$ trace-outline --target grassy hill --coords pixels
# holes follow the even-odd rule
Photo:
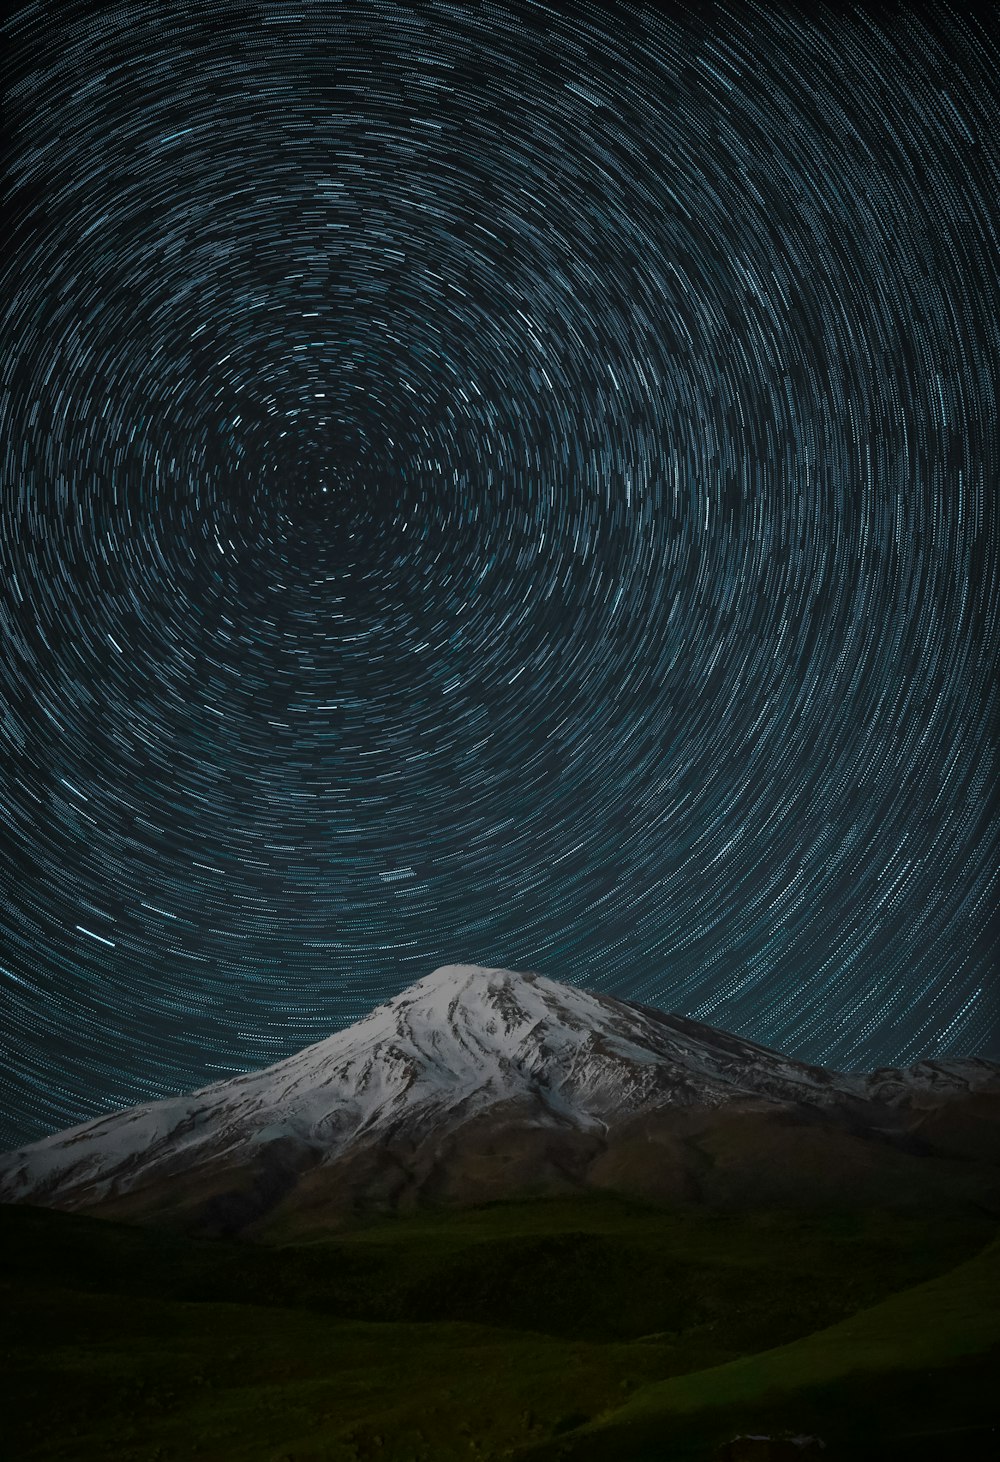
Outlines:
[[[0,1327],[5,1453],[20,1462],[166,1462],[194,1457],[213,1462],[405,1462],[446,1462],[460,1458],[662,1458],[668,1437],[672,1456],[710,1457],[716,1441],[751,1419],[798,1426],[800,1416],[832,1437],[848,1391],[861,1425],[892,1391],[893,1417],[906,1419],[914,1385],[932,1426],[981,1425],[982,1368],[995,1364],[997,1249],[972,1257],[994,1236],[995,1222],[973,1210],[942,1215],[761,1210],[745,1214],[679,1211],[604,1197],[498,1205],[399,1219],[308,1243],[275,1247],[193,1240],[29,1207],[0,1207]]]
[[[837,1455],[854,1458],[969,1458],[992,1455],[1000,1432],[1000,1242],[994,1241],[982,1254],[939,1277],[906,1290],[837,1324],[781,1347],[644,1386],[625,1403],[578,1430],[571,1442],[518,1452],[519,1458],[632,1459],[671,1457],[708,1456],[718,1444],[738,1434],[817,1433],[833,1443]]]

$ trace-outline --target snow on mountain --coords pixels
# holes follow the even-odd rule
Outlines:
[[[208,1086],[190,1095],[151,1103],[93,1120],[0,1157],[0,1200],[88,1206],[180,1171],[251,1163],[262,1149],[307,1151],[311,1163],[325,1164],[387,1137],[444,1135],[476,1115],[513,1106],[529,1114],[533,1126],[601,1132],[642,1112],[666,1108],[719,1108],[736,1103],[802,1104],[820,1108],[875,1098],[898,1104],[914,1089],[957,1091],[998,1077],[991,1063],[924,1063],[913,1072],[881,1071],[872,1078],[831,1073],[681,1017],[582,990],[538,975],[452,964],[435,971],[350,1027],[265,1070]]]
[[[892,1105],[906,1104],[925,1105],[944,1101],[979,1090],[997,1086],[1000,1070],[997,1064],[986,1059],[976,1057],[956,1060],[923,1060],[908,1068],[881,1068],[864,1078],[868,1099]]]

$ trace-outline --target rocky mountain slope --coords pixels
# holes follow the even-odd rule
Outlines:
[[[935,1062],[858,1077],[813,1067],[696,1022],[528,974],[466,966],[444,966],[345,1030],[263,1071],[102,1117],[0,1157],[0,1199],[177,1223],[210,1232],[301,1232],[361,1213],[434,1202],[475,1202],[527,1193],[607,1186],[670,1202],[822,1201],[847,1186],[877,1202],[992,1196],[996,1175],[1000,1067],[982,1060]]]

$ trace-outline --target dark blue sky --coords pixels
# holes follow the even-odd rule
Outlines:
[[[996,649],[998,61],[995,37],[943,7],[897,14],[727,9],[336,4],[156,4],[24,7],[8,25],[4,45],[9,121],[2,355],[11,388],[0,404],[0,808],[0,990],[5,1038],[4,1146],[108,1109],[269,1063],[345,1025],[441,962],[508,965],[687,1013],[807,1058],[849,1068],[999,1048],[988,927],[997,844],[990,814],[990,661]]]

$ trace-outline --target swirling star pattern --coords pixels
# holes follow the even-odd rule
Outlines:
[[[307,3],[142,0],[129,6],[27,5],[5,28],[8,125],[0,581],[3,860],[4,1146],[97,1113],[267,1064],[331,1033],[444,961],[511,966],[687,1013],[804,1057],[849,1068],[996,1048],[997,1006],[987,935],[997,831],[989,813],[990,654],[996,643],[998,50],[993,30],[946,7],[885,16],[735,5],[699,12],[605,6]]]

